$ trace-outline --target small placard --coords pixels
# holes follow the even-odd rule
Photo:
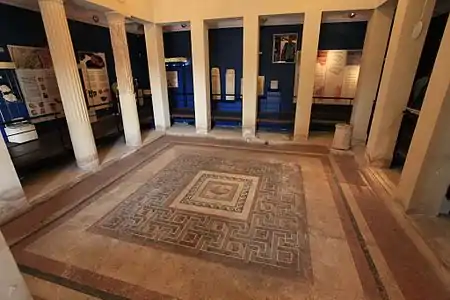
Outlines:
[[[273,90],[278,90],[278,80],[271,80],[270,83],[270,89]]]

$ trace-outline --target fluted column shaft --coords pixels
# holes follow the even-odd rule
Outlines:
[[[90,170],[97,168],[99,163],[96,147],[86,105],[72,43],[64,7],[62,0],[39,0],[39,5],[44,24],[55,73],[61,97],[73,148],[78,166],[83,169]]]
[[[137,146],[142,145],[139,119],[137,110],[136,99],[134,91],[132,73],[126,33],[125,26],[125,16],[115,12],[111,12],[106,14],[109,26],[114,58],[117,80],[122,118],[126,142],[128,146]]]

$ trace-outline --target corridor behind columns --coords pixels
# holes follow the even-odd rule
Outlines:
[[[403,171],[393,183],[384,167],[389,165],[399,129],[399,119],[411,89],[432,15],[448,14],[449,8],[436,1],[402,0],[377,3],[367,0],[319,0],[313,3],[286,1],[282,7],[266,0],[204,4],[201,0],[134,2],[37,0],[35,4],[16,9],[1,3],[1,14],[27,17],[24,28],[37,28],[33,37],[22,38],[23,28],[17,25],[0,38],[9,52],[0,52],[2,138],[0,142],[0,259],[7,272],[0,272],[0,299],[268,299],[449,300],[450,291],[448,218],[438,215],[447,200],[449,171],[446,161],[449,153],[445,114],[449,108],[448,52],[450,48],[450,21],[446,24],[428,82],[423,91],[423,103]],[[47,154],[39,173],[30,165],[18,165],[17,146],[31,144],[43,149],[42,128],[57,129],[56,123],[65,126],[69,158],[58,166],[59,158]],[[354,136],[332,137],[333,132],[317,132],[317,108],[327,107],[327,128],[344,121],[353,125]],[[109,146],[98,147],[94,124],[105,114],[116,121],[118,134],[111,138]],[[282,127],[276,116],[267,129],[260,126],[261,107],[269,102],[290,117]],[[240,106],[233,130],[217,127],[217,108]],[[59,93],[55,101],[62,107],[49,118],[44,114],[48,97],[48,82],[52,80]],[[32,102],[26,82],[37,82],[42,104]],[[96,95],[111,95],[106,104],[93,105]],[[338,121],[338,107],[346,109],[345,120]],[[28,55],[42,55],[37,59],[20,59]],[[34,74],[33,80],[24,81],[24,74]],[[42,76],[41,63],[48,67]],[[14,131],[23,126],[31,131]]]

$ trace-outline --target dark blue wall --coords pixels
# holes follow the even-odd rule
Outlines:
[[[282,102],[281,109],[284,111],[292,109],[295,69],[295,64],[273,64],[272,62],[273,34],[294,33],[298,33],[298,43],[297,48],[301,50],[302,36],[302,25],[286,25],[284,26],[265,26],[260,29],[260,53],[259,68],[260,66],[259,74],[265,76],[265,92],[269,89],[271,79],[272,80],[278,80],[279,88],[281,94]]]
[[[293,108],[292,101],[294,85],[295,68],[295,64],[272,64],[273,35],[285,33],[297,33],[299,37],[298,49],[301,49],[302,37],[302,25],[286,25],[284,26],[269,26],[261,27],[260,32],[260,49],[261,53],[259,66],[260,66],[259,74],[265,76],[265,90],[267,91],[270,85],[270,80],[278,80],[282,99],[281,111],[288,111]],[[352,49],[361,49],[363,48],[367,22],[355,22],[351,23],[328,23],[322,24],[320,33],[319,44],[319,50]]]
[[[183,31],[179,32],[168,32],[163,34],[165,58],[180,57],[184,57],[188,59],[188,63],[184,64],[172,64],[166,67],[167,70],[178,72],[179,87],[176,89],[170,88],[168,92],[172,113],[175,112],[176,108],[185,110],[184,113],[194,113],[193,79],[191,47],[191,35],[190,31]],[[184,122],[188,120],[182,118],[178,120]]]
[[[191,35],[190,31],[181,31],[179,32],[166,32],[163,34],[164,48],[165,57],[186,57],[190,59],[192,57],[191,52]]]
[[[191,39],[191,35],[190,31],[182,31],[180,32],[168,32],[163,34],[164,46],[164,52],[166,58],[177,57],[186,57],[190,62],[192,58]],[[192,64],[190,63],[188,65],[182,68],[185,77],[180,79],[180,81],[185,81],[186,93],[193,93],[193,85],[192,68]],[[180,86],[180,93],[182,92]]]
[[[363,49],[366,30],[367,26],[367,22],[353,22],[349,23],[325,23],[321,25],[320,35],[319,42],[319,50],[335,50],[339,49],[356,50],[361,50]]]
[[[235,69],[235,90],[233,93],[238,97],[240,96],[241,86],[241,81],[243,70],[243,28],[225,28],[223,29],[209,29],[209,50],[210,68],[216,67],[220,68],[221,94],[225,96],[221,100],[225,100],[226,88],[226,69]],[[235,101],[221,101],[212,100],[214,111],[234,113],[240,115],[242,111],[242,100],[235,97]]]
[[[129,49],[130,58],[133,77],[138,79],[138,83],[140,88],[150,88],[149,74],[147,56],[145,40],[145,35],[139,35],[135,34],[127,33],[127,38]]]
[[[47,46],[45,31],[40,13],[22,9],[7,5],[0,4],[0,47],[3,47],[5,51],[0,54],[0,61],[11,61],[6,45],[15,45],[43,47]],[[106,56],[109,78],[111,84],[116,81],[113,56],[109,33],[109,29],[104,27],[87,24],[71,20],[68,20],[72,40],[75,52],[80,51],[87,51],[104,52]],[[133,72],[133,76],[138,78],[141,85],[147,87],[149,86],[145,43],[143,36],[128,34],[128,39]]]
[[[227,69],[234,69],[236,73],[235,95],[239,95],[241,90],[241,82],[243,66],[243,28],[226,28],[224,29],[210,29],[209,34],[210,68],[216,67],[220,68],[221,76],[221,89],[222,94],[225,94],[226,79],[225,74]]]
[[[267,91],[271,80],[278,80],[282,100],[281,111],[290,111],[294,109],[292,102],[294,84],[295,64],[272,64],[272,46],[274,34],[291,33],[297,33],[299,37],[298,49],[300,49],[302,41],[302,25],[286,25],[284,26],[265,26],[260,28],[260,45],[259,74],[265,76],[265,91]],[[225,72],[228,67],[236,70],[236,94],[240,94],[240,80],[242,76],[243,60],[243,28],[228,28],[226,29],[209,29],[210,67],[219,67],[221,72],[221,79],[222,93],[225,93]],[[319,50],[348,49],[363,49],[367,22],[354,22],[352,23],[338,23],[322,24],[319,42]],[[190,31],[164,33],[164,41],[165,57],[171,57],[181,56],[191,58],[191,48]],[[233,111],[240,111],[242,106],[241,101],[219,103],[216,107],[220,110]],[[192,70],[190,66],[185,67],[186,86],[187,92],[193,92],[192,81]]]

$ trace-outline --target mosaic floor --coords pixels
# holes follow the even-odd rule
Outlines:
[[[344,300],[375,299],[449,299],[442,284],[417,251],[412,249],[405,234],[396,232],[395,242],[382,240],[390,236],[383,226],[395,226],[386,215],[381,226],[372,222],[369,216],[375,217],[382,213],[366,181],[360,174],[351,156],[332,156],[324,146],[270,146],[212,141],[201,139],[164,137],[123,160],[95,174],[26,215],[4,226],[2,230],[8,240],[14,242],[13,253],[33,294],[38,299],[286,299],[340,299]],[[385,252],[396,243],[409,247],[407,254],[402,254],[402,246],[389,256]],[[396,266],[399,256],[406,255],[409,262]],[[425,287],[420,291],[413,291],[415,280]],[[422,268],[418,275],[411,269],[410,265]],[[415,274],[413,279],[404,277],[404,272]]]

